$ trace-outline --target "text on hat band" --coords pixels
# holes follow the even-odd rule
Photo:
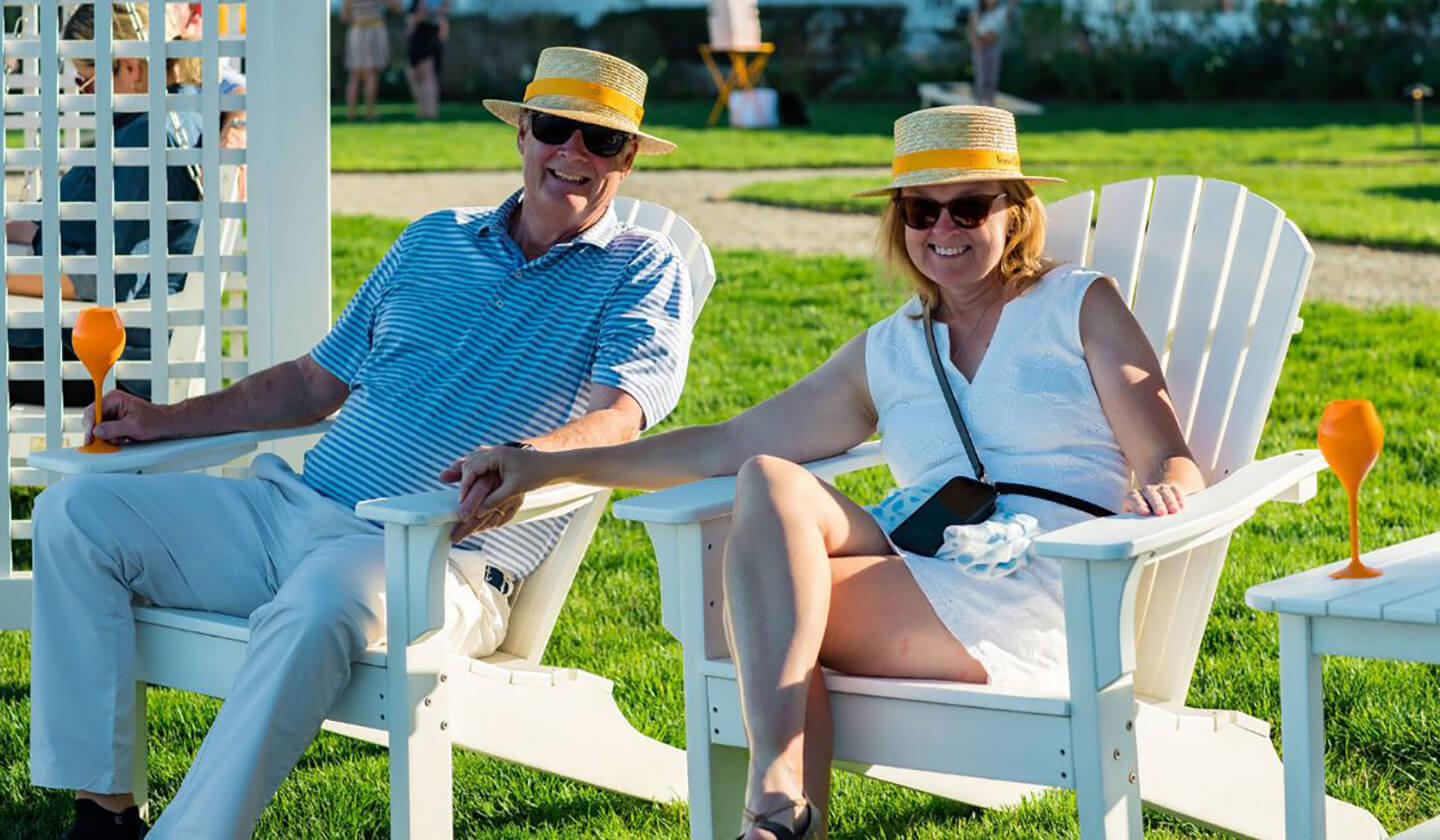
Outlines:
[[[528,102],[535,97],[543,95],[558,95],[582,98],[610,108],[631,119],[638,125],[642,120],[644,109],[632,99],[614,88],[579,79],[556,77],[534,80],[527,86],[524,101]]]
[[[897,176],[909,172],[932,169],[970,169],[1020,172],[1019,154],[985,149],[932,149],[896,156],[892,164],[892,173]]]

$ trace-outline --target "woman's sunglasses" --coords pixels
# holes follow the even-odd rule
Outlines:
[[[594,155],[609,158],[614,157],[623,151],[632,135],[623,131],[533,111],[530,118],[530,132],[540,141],[550,145],[564,145],[576,131],[580,131],[585,147]]]
[[[917,230],[928,230],[936,225],[942,212],[947,212],[956,226],[969,229],[979,228],[986,221],[996,200],[1004,194],[987,195],[968,195],[955,198],[943,203],[929,198],[897,195],[894,200],[905,226]]]

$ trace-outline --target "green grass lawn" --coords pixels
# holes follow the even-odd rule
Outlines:
[[[1190,164],[1178,163],[1152,166],[1060,165],[1025,164],[1027,172],[1064,177],[1068,183],[1037,185],[1037,191],[1047,202],[1116,181],[1165,174],[1195,174],[1235,181],[1282,207],[1311,239],[1421,250],[1440,250],[1440,168],[1433,164],[1357,166],[1277,165],[1232,164],[1217,160]],[[884,179],[857,177],[820,176],[798,180],[761,181],[736,188],[729,197],[758,203],[849,213],[878,213],[885,203],[881,198],[852,198],[853,192],[887,183]]]
[[[1387,425],[1386,450],[1366,485],[1363,507],[1366,548],[1413,538],[1440,526],[1440,377],[1440,311],[1393,309],[1366,312],[1317,303],[1303,309],[1306,326],[1292,346],[1260,454],[1313,445],[1314,427],[1325,400],[1359,395],[1374,399]],[[720,280],[700,322],[686,394],[667,427],[723,419],[795,380],[864,326],[888,313],[904,294],[862,260],[838,257],[804,258],[757,252],[717,253]],[[657,578],[647,539],[639,526],[605,519],[560,620],[546,661],[584,668],[613,679],[620,705],[643,732],[680,746],[684,741],[679,645],[660,628]],[[1440,811],[1440,685],[1435,668],[1331,659],[1325,667],[1330,793],[1372,809],[1391,832]],[[1327,474],[1318,498],[1305,507],[1268,505],[1235,538],[1198,663],[1190,699],[1192,706],[1240,709],[1279,725],[1276,622],[1243,606],[1242,593],[1249,585],[1340,557],[1345,549],[1343,493]],[[684,807],[658,807],[462,752],[454,761],[457,838],[686,837]],[[1011,811],[987,813],[841,774],[835,799],[835,838],[961,838],[965,840],[1058,840],[1076,835],[1072,796],[1058,792]],[[282,788],[259,829],[260,838],[378,838],[387,836],[386,753],[379,748],[323,734]],[[0,632],[0,838],[52,838],[62,829],[70,807],[66,794],[29,788],[27,771],[28,635]],[[161,808],[172,798],[218,704],[191,695],[151,690],[151,793]],[[334,303],[338,310],[403,226],[395,220],[335,218]],[[1147,813],[1147,838],[1214,837],[1199,827],[1156,813]],[[862,501],[876,499],[887,486],[882,471],[870,471],[842,485]]]
[[[1164,105],[1055,103],[1043,117],[1020,117],[1021,146],[1027,163],[1078,163],[1147,166],[1221,160],[1229,162],[1394,163],[1440,162],[1440,128],[1431,128],[1426,148],[1413,148],[1408,106],[1396,103],[1239,103]],[[812,104],[813,125],[803,130],[746,131],[727,127],[705,128],[708,104],[656,102],[648,109],[645,129],[680,144],[674,155],[646,158],[640,166],[651,169],[731,169],[889,165],[893,120],[916,107],[916,103]],[[408,105],[382,105],[377,123],[345,123],[342,107],[332,111],[332,170],[341,171],[505,170],[518,167],[513,131],[475,103],[446,104],[441,122],[415,123]]]

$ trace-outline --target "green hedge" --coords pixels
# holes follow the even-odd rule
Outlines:
[[[1049,2],[1024,4],[1003,62],[1002,85],[1007,91],[1042,99],[1170,100],[1263,99],[1398,99],[1404,86],[1417,81],[1440,82],[1440,0],[1318,0],[1303,4],[1259,3],[1253,33],[1235,34],[1213,15],[1190,13],[1190,24],[1182,28],[1173,16],[1142,30],[1120,18],[1101,19],[1089,26]]]

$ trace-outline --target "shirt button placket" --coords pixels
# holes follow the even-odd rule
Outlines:
[[[506,278],[507,283],[518,280],[522,274],[522,269],[515,269]],[[501,294],[497,296],[494,302],[495,309],[503,309],[504,305],[504,291],[503,288]]]

